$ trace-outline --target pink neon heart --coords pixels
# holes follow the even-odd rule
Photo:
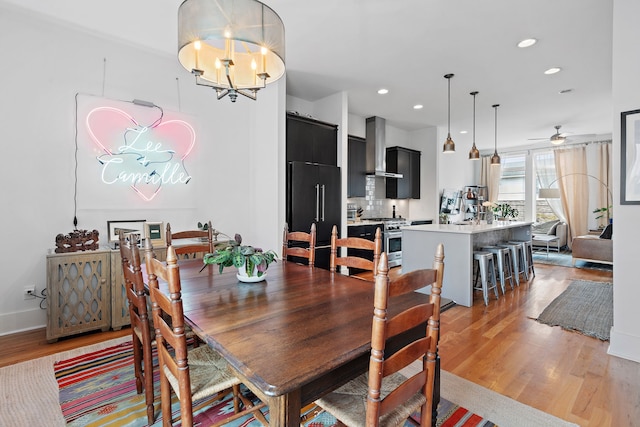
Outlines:
[[[144,128],[129,114],[121,109],[110,107],[99,107],[94,109],[87,114],[86,123],[89,134],[91,138],[101,150],[109,156],[117,155],[125,142],[125,132],[143,129],[150,134],[147,138],[170,143],[170,149],[183,161],[190,153],[195,145],[195,131],[187,122],[180,120],[167,120],[152,128]],[[136,183],[130,186],[144,201],[152,201],[162,188],[161,182],[154,186],[147,184],[140,187]]]

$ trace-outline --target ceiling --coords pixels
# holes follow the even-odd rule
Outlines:
[[[437,125],[444,134],[447,128],[447,81],[443,76],[448,73],[456,74],[451,80],[451,133],[459,151],[467,152],[472,140],[473,91],[478,91],[476,109],[476,143],[480,149],[491,150],[496,136],[493,104],[498,104],[497,148],[532,145],[530,138],[550,137],[555,132],[554,125],[562,125],[561,132],[570,132],[569,141],[610,139],[612,128],[612,0],[464,0],[446,1],[424,0],[327,0],[320,1],[265,0],[283,19],[286,35],[287,94],[312,102],[340,91],[348,92],[349,112],[364,117],[383,116],[390,125],[409,131]],[[176,55],[177,10],[182,0],[112,0],[105,2],[78,0],[0,0],[5,3],[34,10],[92,31],[171,55]],[[538,44],[522,50],[515,45],[524,38],[537,38]],[[562,67],[561,73],[546,76],[543,71],[551,67]],[[390,91],[386,96],[378,95],[377,90],[383,87]],[[425,105],[421,110],[412,109],[415,104]]]

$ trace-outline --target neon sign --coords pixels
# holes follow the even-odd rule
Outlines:
[[[103,153],[96,157],[101,167],[100,175],[102,182],[108,185],[123,184],[130,186],[144,201],[151,201],[167,185],[188,184],[191,178],[186,169],[184,161],[193,149],[195,142],[195,131],[190,124],[182,120],[172,120],[162,121],[162,117],[149,126],[140,125],[130,114],[120,109],[106,106],[94,108],[87,114],[86,124],[90,137]]]

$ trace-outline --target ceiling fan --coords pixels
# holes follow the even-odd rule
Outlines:
[[[554,126],[556,132],[548,138],[549,140],[553,145],[559,145],[565,142],[567,138],[568,134],[569,133],[560,133],[560,131],[561,125]],[[531,138],[528,140],[543,140],[548,139],[546,138]]]

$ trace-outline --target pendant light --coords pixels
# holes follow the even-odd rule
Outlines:
[[[454,74],[447,74],[443,77],[448,80],[448,133],[447,138],[443,146],[443,153],[455,153],[455,144],[451,137],[450,130],[450,82],[452,77],[454,77]]]
[[[499,106],[499,104],[495,104],[491,106],[494,108],[495,114],[495,130],[494,149],[494,153],[492,157],[491,158],[491,164],[492,166],[496,165],[500,165],[501,161],[499,154],[498,156],[497,147],[497,109]]]
[[[473,97],[473,136],[472,134],[473,139],[473,143],[472,147],[469,152],[469,160],[480,160],[480,155],[479,151],[476,146],[475,141],[475,135],[476,113],[476,95],[480,92],[475,91],[470,93]]]

